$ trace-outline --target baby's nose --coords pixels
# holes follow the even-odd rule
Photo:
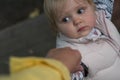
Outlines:
[[[73,20],[74,24],[74,25],[78,25],[82,23],[83,20],[79,17],[74,18],[74,22]]]

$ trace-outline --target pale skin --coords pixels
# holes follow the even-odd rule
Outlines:
[[[79,38],[86,36],[90,33],[93,28],[94,26],[95,28],[96,21],[96,17],[95,12],[93,6],[89,4],[86,0],[67,0],[64,7],[58,16],[56,20],[56,24],[58,28],[58,32],[59,31],[66,36],[70,38],[76,39]]]
[[[59,48],[51,49],[48,53],[46,57],[49,58],[51,58],[59,61],[63,63],[68,69],[71,73],[78,71],[82,71],[83,69],[81,65],[80,66],[81,57],[80,52],[76,50],[72,49],[68,47],[64,48]]]

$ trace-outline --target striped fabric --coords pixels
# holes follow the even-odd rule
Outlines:
[[[94,0],[94,1],[96,5],[97,10],[104,10],[106,14],[106,18],[111,19],[112,12],[113,10],[113,6],[114,0]]]

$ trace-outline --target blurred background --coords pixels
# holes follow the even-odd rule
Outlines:
[[[36,14],[37,16],[39,12],[39,14],[43,12],[43,0],[0,0],[0,29],[3,29],[11,25],[16,24],[16,23],[26,19],[31,15],[29,14],[35,11],[38,12]]]
[[[48,51],[49,50],[55,47],[55,36],[51,29],[50,28],[49,24],[45,15],[44,16],[43,5],[43,0],[0,0],[0,74],[4,74],[9,73],[9,60],[10,56],[19,56],[17,57],[33,56],[44,57]]]

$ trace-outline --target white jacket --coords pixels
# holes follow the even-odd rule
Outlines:
[[[63,35],[58,36],[57,39],[57,48],[66,47],[71,47],[71,48],[79,50],[82,56],[82,62],[86,64],[89,70],[89,74],[87,78],[84,79],[87,80],[120,80],[120,35],[115,27],[110,20],[106,19],[104,13],[105,12],[99,12],[95,13],[97,14],[97,23],[96,28],[97,28],[107,37],[105,38],[101,38],[95,41],[88,41],[90,42],[86,44],[79,42],[79,39],[71,39]]]

